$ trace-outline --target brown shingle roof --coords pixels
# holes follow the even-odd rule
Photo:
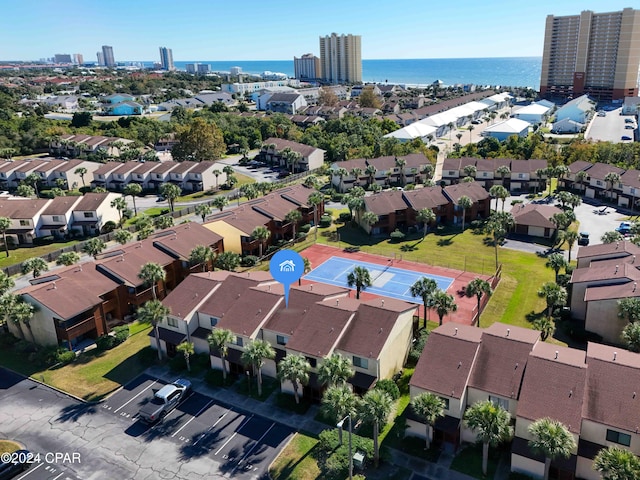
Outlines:
[[[277,221],[284,221],[287,214],[293,210],[297,209],[297,205],[278,195],[268,195],[252,204],[252,208],[259,213]],[[256,224],[254,224],[255,229]]]
[[[475,327],[449,322],[432,331],[409,384],[424,390],[454,398],[461,398],[465,391],[480,345],[482,330]],[[438,364],[438,368],[433,367]]]
[[[404,199],[402,191],[396,190],[397,191],[392,190],[388,191],[384,191],[364,198],[365,207],[367,211],[371,211],[377,215],[387,215],[396,211],[406,210],[408,206]]]
[[[640,272],[635,264],[621,262],[614,261],[594,262],[588,267],[575,269],[572,274],[571,283],[591,282],[605,280],[618,280],[622,283],[630,281],[640,280]]]
[[[587,347],[587,392],[583,417],[595,422],[630,432],[636,432],[639,426],[638,417],[640,410],[640,398],[638,386],[640,385],[640,355],[618,348],[593,343],[589,343]]]
[[[540,333],[535,330],[512,326],[497,322],[483,331],[482,339],[477,359],[469,384],[470,386],[489,393],[515,399],[519,397],[521,382],[531,350],[540,337]]]
[[[63,196],[59,197],[54,197],[42,213],[42,215],[63,215],[70,212],[73,208],[81,199],[81,197],[72,197]]]
[[[585,171],[592,167],[594,165],[590,162],[584,161],[579,160],[572,163],[568,166],[570,174],[574,174],[578,172],[579,171]]]
[[[40,199],[0,199],[0,217],[4,217],[14,219],[23,219],[32,218],[51,201],[50,200]]]
[[[154,247],[150,239],[129,244],[105,253],[108,257],[97,260],[98,270],[109,272],[130,286],[139,286],[144,283],[138,276],[144,264],[149,262],[156,263],[164,267],[172,263],[173,257]]]
[[[597,162],[588,170],[588,174],[590,178],[604,181],[604,178],[610,173],[616,173],[622,175],[625,170],[610,164],[608,164]]]
[[[587,374],[586,355],[584,351],[538,342],[534,347],[529,358],[523,380],[517,415],[526,419],[534,421],[544,417],[548,417],[558,420],[568,427],[571,432],[580,433],[582,413]]]
[[[640,288],[637,288],[637,282],[632,282],[631,281],[621,284],[587,287],[584,298],[585,302],[603,300],[619,299],[631,297],[640,297]]]
[[[102,204],[111,194],[107,193],[86,193],[82,198],[82,200],[76,205],[75,210],[78,211],[96,211]]]
[[[640,254],[640,248],[631,242],[625,240],[625,241],[616,242],[605,244],[590,245],[581,247],[578,251],[577,256],[578,259],[583,258],[606,256],[618,256],[623,257]]]
[[[300,353],[315,356],[321,358],[331,353],[335,345],[348,323],[356,313],[331,306],[330,302],[315,303],[300,320],[298,327],[294,332],[294,334],[287,344],[287,348]]]
[[[104,175],[106,176],[117,169],[121,168],[124,165],[120,162],[115,162],[111,161],[105,163],[93,172],[95,178],[99,175]]]
[[[275,144],[278,152],[279,152],[288,147],[293,151],[300,153],[303,157],[307,157],[312,154],[316,151],[320,151],[324,152],[324,150],[311,146],[303,144],[296,142],[274,137],[270,137],[263,142],[264,145]]]
[[[220,282],[216,279],[205,276],[190,275],[175,289],[168,294],[166,298],[162,300],[163,305],[169,308],[171,315],[183,319],[208,297]]]
[[[213,295],[211,295],[203,305],[199,308],[199,312],[205,314],[221,318],[223,314],[231,308],[233,304],[245,291],[262,283],[264,276],[252,275],[230,274]]]
[[[211,246],[216,244],[223,239],[221,236],[197,223],[193,222],[188,222],[158,232],[150,238],[155,246],[174,256],[183,260],[188,260],[191,252],[195,246],[201,245],[206,246]]]
[[[468,196],[474,203],[489,198],[489,194],[478,182],[464,182],[459,184],[449,185],[444,187],[444,194],[452,200],[456,205],[462,196]]]
[[[448,204],[449,200],[444,195],[441,187],[434,186],[432,187],[426,187],[404,192],[403,195],[406,201],[414,210],[418,211],[424,208],[433,209]]]
[[[284,303],[284,297],[275,293],[253,288],[248,288],[241,292],[236,297],[226,311],[223,311],[219,321],[216,327],[230,330],[237,335],[253,336],[258,328],[273,315],[278,304]],[[218,297],[214,292],[211,298]]]
[[[525,205],[521,204],[514,207],[511,212],[513,216],[514,220],[517,225],[523,225],[555,229],[556,225],[550,220],[553,215],[560,213],[562,213],[562,210],[552,205],[543,205],[530,203]]]

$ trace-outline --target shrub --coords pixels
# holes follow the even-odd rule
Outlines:
[[[116,339],[118,344],[123,343],[129,336],[130,332],[129,325],[121,325],[123,326],[118,326],[113,329],[115,339]]]
[[[383,379],[376,382],[375,389],[377,389],[386,392],[393,400],[397,400],[400,396],[400,392],[398,387],[393,380],[387,379]]]
[[[57,362],[63,365],[70,363],[76,359],[76,354],[75,352],[64,349],[59,349],[56,354],[56,358]]]
[[[114,337],[110,335],[101,335],[96,340],[96,345],[97,349],[101,351],[108,350],[116,346],[116,341]]]
[[[258,262],[258,256],[248,255],[241,258],[240,265],[244,267],[250,267],[255,266]]]
[[[326,209],[323,215],[323,216],[327,216],[332,217],[333,215],[333,211],[329,209]]]
[[[342,212],[339,214],[338,221],[344,223],[350,221],[352,218],[352,216],[350,212]]]
[[[342,199],[343,201],[344,194],[340,193],[333,193],[331,197],[331,201],[334,202],[338,203],[342,203]]]
[[[414,342],[412,347],[409,353],[409,361],[416,364],[421,355],[428,338],[429,334],[428,330],[422,330],[418,339]]]
[[[311,228],[311,226],[310,224],[307,224],[303,225],[298,228],[299,233],[303,233],[305,234],[309,232]]]
[[[109,233],[115,230],[117,226],[116,227],[116,223],[112,221],[109,221],[105,223],[101,229],[101,232],[102,234]]]
[[[349,462],[347,432],[343,432],[343,441],[340,445],[338,430],[333,428],[325,430],[319,434],[318,446],[320,450],[320,460],[323,473],[322,478],[335,479],[344,479],[348,471]],[[353,453],[360,451],[365,455],[365,460],[373,458],[373,440],[352,434],[352,443]]]
[[[395,242],[394,243],[402,241],[405,237],[404,233],[397,229],[396,228],[390,235],[391,242]]]
[[[323,215],[320,220],[319,223],[319,227],[322,228],[326,228],[332,225],[332,217],[330,216]]]

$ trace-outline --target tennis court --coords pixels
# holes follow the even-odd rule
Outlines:
[[[359,261],[340,257],[332,256],[302,278],[306,280],[329,284],[348,288],[347,277],[357,265],[363,267],[369,271],[372,282],[372,286],[366,288],[366,292],[419,304],[423,303],[422,299],[413,297],[410,292],[411,287],[415,282],[424,277],[434,279],[441,290],[446,291],[453,282],[453,278],[435,275],[393,267],[393,260],[389,260],[387,265],[383,265]]]

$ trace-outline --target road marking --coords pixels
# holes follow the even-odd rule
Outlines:
[[[64,472],[61,472],[60,474],[53,479],[51,480],[55,480],[59,479],[63,474],[64,476]]]
[[[235,471],[246,459],[253,451],[258,445],[260,445],[262,440],[276,424],[275,421],[266,431],[256,442],[240,461],[237,464],[234,468],[231,473],[235,472]]]
[[[116,409],[113,413],[116,413],[134,400],[138,397],[144,393],[156,383],[157,383],[157,380],[154,380],[152,384],[144,389],[125,403]]]
[[[25,474],[17,478],[17,480],[20,480],[27,477],[27,476],[36,471],[36,470],[44,465],[44,463],[40,463],[34,468],[32,468],[28,470]]]
[[[212,398],[205,406],[201,408],[201,410],[197,412],[195,416],[194,416],[190,419],[173,434],[171,435],[172,439],[174,437],[184,428],[192,421],[210,406],[214,401]]]
[[[254,414],[253,413],[250,417],[246,418],[245,419],[238,428],[228,440],[214,453],[214,456],[217,456],[218,453],[235,437],[240,429],[253,418]]]
[[[231,408],[229,408],[224,414],[220,416],[218,420],[210,427],[208,428],[206,432],[201,435],[192,445],[196,445],[201,439],[205,437],[205,435],[213,429],[231,410]]]

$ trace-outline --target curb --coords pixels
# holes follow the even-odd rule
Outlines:
[[[95,405],[99,404],[102,400],[98,401],[87,401],[70,393],[48,384],[31,376],[28,377],[7,367],[3,366],[1,368],[6,370],[24,379],[30,380],[40,385],[48,388],[71,398],[87,405]]]

